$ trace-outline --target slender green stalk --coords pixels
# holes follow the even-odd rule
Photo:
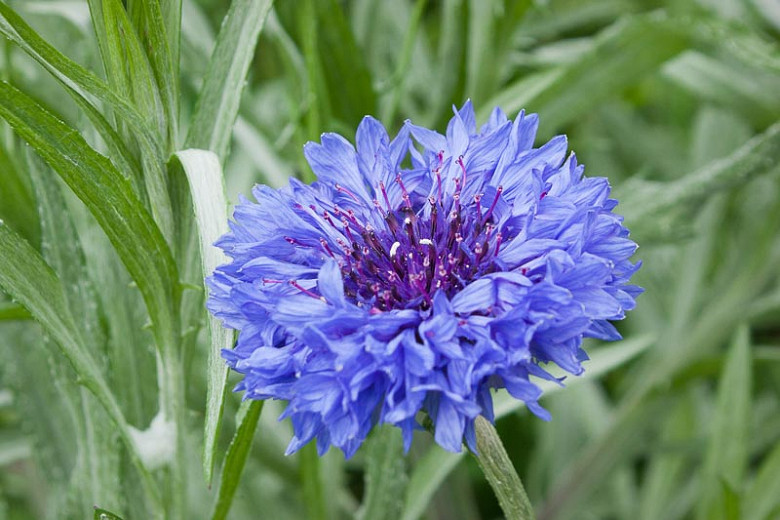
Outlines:
[[[508,520],[531,520],[535,518],[532,506],[519,477],[516,472],[494,427],[483,416],[478,416],[475,422],[478,454],[476,458],[494,492],[505,515]]]
[[[320,462],[315,443],[311,442],[299,451],[300,457],[300,468],[304,503],[306,508],[306,518],[313,520],[325,520],[327,517],[320,471]]]
[[[158,361],[161,365],[161,371],[158,375],[160,394],[160,407],[166,421],[171,421],[174,425],[175,431],[174,452],[170,467],[170,494],[168,502],[168,518],[175,520],[186,518],[186,504],[187,478],[186,469],[187,463],[184,443],[185,429],[184,377],[178,345],[168,344],[163,347],[163,351]]]

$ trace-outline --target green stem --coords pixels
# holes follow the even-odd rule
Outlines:
[[[478,455],[475,457],[494,492],[505,515],[508,520],[531,520],[535,518],[532,506],[512,463],[493,425],[482,416],[478,416],[475,422]]]
[[[323,488],[320,470],[320,461],[317,453],[315,441],[312,441],[300,450],[300,467],[304,502],[306,509],[306,518],[313,520],[326,520],[327,517],[324,499]]]
[[[175,426],[174,452],[169,469],[169,489],[167,518],[171,520],[181,520],[186,518],[186,450],[184,444],[184,427],[185,413],[183,372],[178,348],[173,344],[172,340],[168,340],[158,357],[159,406],[164,419]]]

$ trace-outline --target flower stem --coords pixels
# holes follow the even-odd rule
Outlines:
[[[327,516],[326,512],[320,468],[320,461],[317,452],[315,442],[310,442],[299,451],[300,457],[300,467],[304,501],[306,512],[306,517],[312,520],[326,520]]]
[[[535,518],[531,504],[520,479],[493,425],[482,416],[478,416],[475,422],[478,454],[475,458],[486,477],[496,496],[507,520],[531,520]]]

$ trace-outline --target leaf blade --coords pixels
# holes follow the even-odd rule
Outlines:
[[[0,116],[45,159],[85,204],[108,236],[143,295],[153,324],[155,337],[160,348],[170,347],[176,343],[177,323],[175,311],[179,291],[176,270],[170,251],[161,232],[134,193],[128,181],[119,173],[108,159],[94,151],[79,134],[49,113],[29,97],[7,83],[0,81]]]
[[[257,425],[263,407],[264,401],[251,400],[243,402],[241,407],[239,425],[228,450],[226,457],[214,511],[211,516],[212,520],[224,520],[229,512],[246,460],[250,450]]]
[[[734,334],[720,378],[716,408],[708,447],[702,472],[703,480],[697,512],[697,518],[716,518],[723,512],[718,510],[728,505],[723,500],[729,496],[722,492],[723,485],[733,488],[741,482],[747,467],[749,447],[749,427],[751,408],[752,361],[748,326],[741,324]]]
[[[202,150],[190,149],[175,153],[174,157],[178,160],[187,178],[197,227],[203,276],[208,276],[220,265],[228,261],[222,250],[212,245],[216,240],[228,231],[227,218],[228,207],[225,195],[225,186],[219,159],[213,152]],[[208,373],[206,413],[204,431],[204,450],[203,465],[204,475],[207,485],[211,484],[218,439],[227,388],[227,365],[222,361],[220,353],[224,349],[232,348],[234,340],[234,332],[223,327],[219,319],[210,314],[207,320],[211,347],[208,354]]]
[[[546,79],[544,86],[525,93],[519,86],[528,80],[523,78],[487,103],[479,114],[481,120],[486,120],[493,106],[502,106],[507,113],[514,113],[523,108],[539,112],[545,129],[557,129],[590,110],[594,104],[636,82],[638,77],[654,71],[669,59],[686,49],[689,39],[686,24],[656,14],[634,16],[620,20],[606,29],[596,37],[595,45],[574,63],[539,74]]]
[[[206,149],[215,152],[223,162],[230,142],[233,125],[237,117],[241,94],[257,41],[274,0],[237,0],[232,2],[228,13],[225,18],[209,63],[208,69],[186,140],[186,147]]]

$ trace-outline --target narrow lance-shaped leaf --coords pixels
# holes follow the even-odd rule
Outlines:
[[[590,110],[594,103],[602,100],[636,82],[637,78],[655,70],[662,64],[685,49],[687,44],[689,27],[685,23],[652,13],[619,21],[599,35],[592,50],[572,64],[540,75],[554,74],[553,78],[541,89],[528,91],[525,86],[527,77],[505,89],[490,102],[482,106],[488,111],[497,105],[512,114],[523,108],[541,113],[547,129],[558,128]],[[479,113],[481,120],[486,120],[490,112]]]
[[[735,487],[743,480],[748,461],[749,430],[751,407],[752,365],[749,340],[749,328],[743,324],[736,331],[719,381],[717,404],[711,427],[711,434],[703,468],[703,485],[697,510],[697,518],[706,519],[719,518],[727,504],[728,494],[722,495],[721,490],[723,485]]]
[[[742,183],[776,168],[780,160],[780,122],[769,128],[763,133],[753,138],[727,157],[714,161],[699,169],[675,181],[667,183],[647,183],[640,181],[626,183],[617,191],[626,193],[621,206],[627,221],[632,222],[632,229],[641,231],[645,229],[643,222],[652,222],[652,217],[681,206],[688,206],[712,194]]]
[[[165,112],[167,139],[169,147],[175,146],[177,138],[178,124],[178,72],[174,62],[175,58],[171,50],[172,39],[168,37],[168,31],[174,27],[167,27],[160,0],[145,0],[138,2],[128,2],[128,7],[139,38],[139,42],[145,50],[151,70],[153,71],[162,105]],[[176,26],[174,34],[178,35],[180,29]]]
[[[232,132],[232,128],[237,116],[241,95],[257,42],[258,36],[274,0],[235,0],[231,5],[218,36],[201,92],[189,130],[186,142],[187,147],[207,149],[216,153],[224,162]]]
[[[222,473],[220,485],[213,513],[212,520],[224,520],[228,514],[248,455],[251,447],[257,425],[263,407],[264,401],[251,400],[242,402],[237,418],[238,428],[228,449]]]
[[[172,220],[165,182],[163,151],[160,145],[161,139],[146,123],[139,113],[120,95],[94,74],[68,58],[45,41],[8,6],[0,1],[0,33],[15,43],[25,52],[37,61],[71,92],[79,94],[84,100],[76,99],[77,103],[84,108],[84,104],[88,103],[86,94],[94,96],[108,105],[132,130],[140,145],[143,164],[146,174],[144,178],[153,214],[165,237],[170,239],[172,232]],[[108,134],[104,136],[112,150],[116,148],[119,140]],[[87,114],[95,124],[96,110],[87,110]],[[95,125],[102,132],[106,125],[99,122]],[[119,155],[120,160],[127,154]]]
[[[13,154],[0,142],[0,203],[0,218],[4,219],[21,234],[32,243],[38,243],[40,239],[40,227],[35,209],[34,196],[24,171],[18,166]]]
[[[197,226],[203,276],[208,276],[217,266],[226,263],[227,259],[222,250],[212,245],[218,238],[228,231],[227,218],[227,207],[222,169],[218,158],[214,153],[203,150],[185,150],[174,154],[181,165],[190,187],[190,193]],[[233,348],[234,332],[223,327],[218,318],[208,315],[208,327],[211,341],[208,357],[208,380],[204,440],[204,473],[207,484],[211,484],[217,440],[219,435],[226,388],[228,370],[220,355],[222,349]]]
[[[120,0],[101,0],[101,7],[103,18],[103,26],[106,32],[106,49],[109,55],[104,57],[108,76],[114,85],[121,85],[124,90],[123,94],[133,101],[138,110],[145,119],[147,125],[162,131],[165,125],[163,115],[162,104],[150,63],[126,11]]]
[[[313,3],[315,18],[313,22],[317,25],[315,51],[322,66],[323,80],[326,87],[324,91],[329,97],[329,102],[335,116],[350,125],[356,125],[364,115],[375,113],[376,100],[370,72],[363,59],[363,54],[358,47],[341,3],[336,0],[318,0]]]
[[[83,345],[91,354],[100,370],[105,370],[106,339],[99,319],[97,295],[86,268],[86,261],[81,242],[62,192],[64,187],[56,178],[28,148],[27,166],[36,193],[42,233],[42,253],[46,262],[62,281],[67,304],[73,316],[78,316],[78,325]],[[123,486],[124,490],[120,491],[120,453],[115,448],[117,437],[116,428],[98,401],[84,389],[80,391],[67,391],[70,385],[60,382],[63,399],[71,398],[76,422],[77,463],[72,476],[74,494],[81,496],[82,503],[100,498],[107,504],[119,504],[122,496],[127,492],[128,485]],[[90,457],[93,450],[103,454],[99,457]]]
[[[0,114],[52,167],[85,204],[111,241],[127,269],[137,284],[148,308],[158,346],[162,348],[172,347],[176,342],[178,326],[175,313],[179,292],[176,270],[171,254],[160,231],[135,195],[128,181],[119,173],[108,159],[94,151],[79,134],[45,110],[29,97],[5,82],[0,82]]]
[[[151,477],[138,456],[122,412],[94,359],[87,350],[73,319],[65,297],[65,290],[56,275],[39,254],[21,237],[0,221],[0,266],[0,286],[22,304],[55,341],[78,375],[81,383],[96,397],[114,423],[142,477],[147,496],[155,505],[159,500],[155,487],[151,482]]]
[[[743,519],[748,520],[768,520],[773,512],[777,513],[780,509],[780,497],[777,492],[777,484],[780,480],[780,444],[779,442],[765,458],[758,469],[755,479],[747,489],[743,501]]]

